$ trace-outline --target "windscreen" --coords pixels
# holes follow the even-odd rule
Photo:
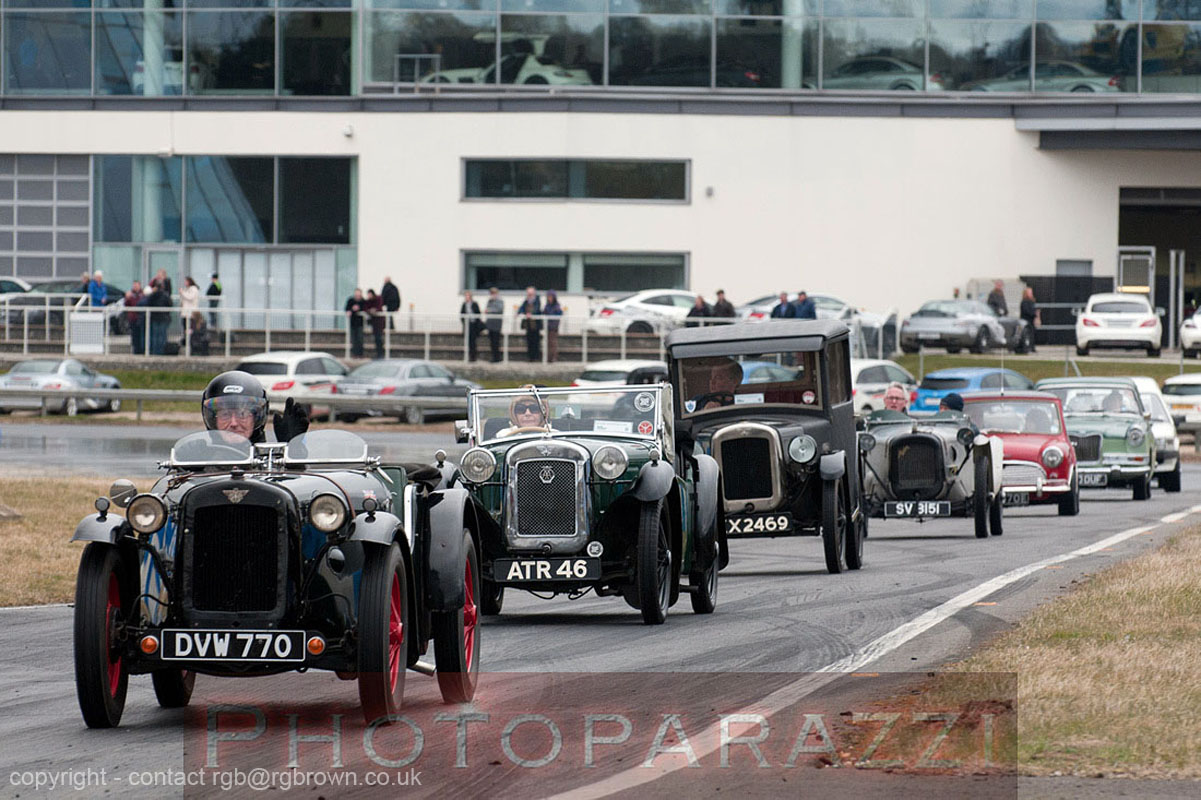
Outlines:
[[[365,460],[367,453],[367,446],[364,440],[357,435],[346,431],[325,429],[306,432],[293,438],[287,443],[284,453],[284,461],[292,463],[310,463],[360,461]]]
[[[1100,386],[1048,387],[1046,390],[1060,398],[1065,414],[1107,413],[1114,414],[1142,414],[1138,398],[1133,388]]]
[[[1170,417],[1165,407],[1160,399],[1157,395],[1150,393],[1144,393],[1140,395],[1143,403],[1144,408],[1150,411],[1152,421],[1157,422],[1166,422],[1170,421]]]
[[[734,406],[750,410],[758,407],[783,405],[819,409],[822,405],[819,371],[819,353],[803,352],[737,354],[726,356],[709,356],[680,359],[678,363],[682,402],[685,417]]]
[[[54,361],[28,361],[19,363],[12,368],[11,374],[52,374],[57,371],[58,362]]]
[[[513,390],[477,392],[472,395],[475,435],[478,443],[524,435],[539,435],[556,433],[618,435],[652,438],[659,426],[661,396],[659,388],[614,387],[605,389],[581,389],[547,391]]]
[[[1122,301],[1096,302],[1091,308],[1091,312],[1102,313],[1148,314],[1151,314],[1150,310],[1148,306],[1140,302]]]
[[[921,389],[936,391],[946,391],[965,388],[969,385],[968,379],[958,378],[950,378],[924,377],[920,385]]]
[[[1201,395],[1201,384],[1178,383],[1176,384],[1166,384],[1163,388],[1163,394],[1175,396],[1194,396]]]
[[[210,464],[245,464],[251,462],[253,454],[253,446],[249,440],[231,431],[208,430],[187,435],[176,442],[172,447],[169,462],[173,466],[192,466]]]
[[[1052,435],[1058,435],[1061,431],[1059,412],[1055,404],[1048,401],[970,401],[965,404],[965,413],[983,433],[1018,433]]]
[[[587,370],[580,375],[579,380],[598,382],[606,382],[625,381],[627,374],[624,370]]]
[[[273,362],[243,362],[236,367],[236,369],[253,375],[287,375],[287,365],[283,363]]]

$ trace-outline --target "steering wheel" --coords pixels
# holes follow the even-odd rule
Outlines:
[[[525,433],[546,432],[549,430],[549,426],[524,426],[511,429],[507,435],[512,435]]]
[[[715,402],[722,406],[730,405],[734,404],[734,392],[711,392],[700,395],[696,400],[696,411],[704,410],[709,403]]]

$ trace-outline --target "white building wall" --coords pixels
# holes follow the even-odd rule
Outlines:
[[[376,286],[390,273],[419,313],[457,309],[463,250],[683,252],[689,254],[691,288],[708,295],[721,286],[735,302],[782,289],[830,292],[877,310],[894,306],[907,313],[925,299],[944,296],[973,278],[1053,273],[1056,258],[1092,259],[1096,274],[1114,274],[1118,236],[1119,189],[1123,186],[1201,186],[1201,154],[1187,152],[1039,151],[1037,134],[1017,132],[1012,119],[954,119],[530,113],[54,112],[8,111],[0,135],[0,152],[270,155],[348,155],[358,157],[357,240],[361,285]],[[461,201],[463,157],[507,157],[682,158],[691,160],[691,201],[685,205],[600,202]]]

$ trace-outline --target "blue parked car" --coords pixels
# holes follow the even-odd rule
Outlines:
[[[937,412],[941,398],[952,392],[963,393],[978,390],[995,390],[999,389],[1028,390],[1033,389],[1033,383],[1026,377],[1012,370],[993,367],[975,367],[971,368],[953,368],[934,371],[925,375],[921,381],[914,400],[908,412],[913,416],[929,415]]]

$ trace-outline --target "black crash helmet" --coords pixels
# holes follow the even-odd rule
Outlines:
[[[205,389],[202,400],[202,416],[206,429],[213,430],[218,428],[219,415],[241,412],[249,412],[253,417],[253,431],[249,438],[253,442],[261,442],[264,437],[264,429],[268,413],[268,401],[266,391],[260,382],[253,376],[246,372],[234,370],[225,372],[214,378]]]

